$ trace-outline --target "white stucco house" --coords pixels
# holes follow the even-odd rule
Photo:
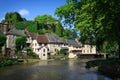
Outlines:
[[[66,47],[66,45],[63,39],[58,36],[55,34],[46,34],[42,35],[36,34],[35,33],[33,38],[32,34],[33,35],[32,33],[30,34],[31,36],[28,36],[28,41],[26,42],[30,43],[30,47],[32,48],[33,52],[35,52],[38,56],[39,54],[39,58],[43,60],[47,60],[49,54],[50,55],[55,55],[57,51],[64,47]],[[33,42],[30,42],[31,41]]]
[[[80,54],[81,54],[82,50],[81,49],[82,45],[75,40],[68,40],[68,49],[69,47],[68,54],[69,52],[68,57],[71,58],[77,58],[77,55]]]
[[[82,51],[82,54],[96,54],[96,47],[97,46],[93,45],[84,44],[82,48],[81,47]]]

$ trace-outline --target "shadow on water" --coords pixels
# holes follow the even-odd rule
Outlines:
[[[37,63],[33,64],[29,64],[23,65],[14,66],[3,68],[0,69],[0,80],[113,80],[103,75],[99,74],[94,70],[89,70],[85,68],[85,64],[86,60],[64,60],[66,61],[62,60],[64,61],[41,61]]]

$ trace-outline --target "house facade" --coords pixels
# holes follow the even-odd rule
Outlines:
[[[39,54],[39,58],[43,60],[47,60],[49,54],[50,55],[55,55],[57,51],[61,50],[62,49],[67,49],[68,51],[68,57],[71,58],[77,58],[77,55],[80,54],[96,54],[96,46],[92,46],[91,48],[91,45],[84,45],[83,47],[83,44],[78,42],[79,41],[73,40],[65,40],[61,38],[55,34],[43,34],[45,35],[34,34],[34,37],[33,34],[30,35],[32,36],[28,38],[29,42],[31,42],[30,48],[31,47],[34,53],[35,52],[38,56]]]
[[[27,47],[31,47],[31,48],[33,51],[34,52],[38,55],[41,60],[47,60],[49,55],[55,55],[57,51],[61,50],[62,49],[67,49],[68,51],[68,57],[71,58],[77,58],[77,55],[80,54],[96,54],[96,46],[92,46],[88,45],[87,44],[83,45],[80,43],[78,42],[80,41],[72,40],[65,40],[59,37],[58,35],[54,34],[46,34],[40,35],[37,33],[31,33],[26,30],[17,30],[13,28],[13,29],[10,30],[7,34],[7,48],[14,48],[15,46],[14,44],[16,37],[22,36],[26,36],[27,38],[27,42],[26,40]]]
[[[25,36],[24,30],[18,30],[14,28],[12,29],[6,33],[7,41],[6,42],[7,48],[15,48],[15,41],[16,37],[23,36]]]
[[[68,57],[71,58],[77,58],[77,55],[82,53],[81,47],[83,46],[75,40],[68,40],[68,49],[69,47],[68,54],[69,52]]]
[[[84,44],[82,48],[81,47],[82,51],[82,54],[96,54],[96,47],[97,46],[93,45]]]
[[[61,38],[54,34],[49,34],[39,35],[37,34],[33,37],[35,37],[31,43],[30,47],[32,48],[33,52],[36,52],[34,53],[38,54],[40,59],[45,60],[48,58],[48,55],[55,55],[57,51],[64,47],[66,47],[65,44]]]

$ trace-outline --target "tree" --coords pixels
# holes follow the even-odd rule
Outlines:
[[[66,28],[65,30],[64,28],[63,38],[66,39],[71,39],[72,32],[70,32],[72,31]]]
[[[57,20],[50,15],[48,15],[44,14],[46,15],[37,16],[35,17],[35,21],[36,21],[41,24],[47,24],[48,22],[49,21],[55,23],[53,22]]]
[[[24,48],[26,44],[27,38],[24,36],[20,36],[22,37],[17,37],[15,40],[15,46],[18,51],[21,51],[23,48],[24,50]]]
[[[9,12],[5,14],[5,22],[8,22],[15,23],[19,21],[25,21],[26,19],[21,17],[21,15],[17,12]]]
[[[5,44],[6,42],[6,36],[4,34],[0,34],[0,53],[2,48]]]
[[[42,16],[37,16],[35,17],[35,21],[37,24],[37,29],[41,31],[39,31],[40,34],[49,33],[55,33],[60,36],[62,36],[63,32],[62,33],[63,29],[62,24],[56,19],[54,18],[50,15],[40,15]]]
[[[4,34],[0,34],[0,46],[3,46],[6,42],[6,36]]]
[[[120,27],[119,29],[120,21],[120,17],[119,19],[120,13],[120,2],[119,0],[115,1],[111,0],[67,0],[67,4],[61,7],[57,8],[55,13],[56,13],[58,17],[63,18],[65,19],[65,23],[71,24],[71,21],[77,29],[80,30],[81,40],[82,38],[85,43],[86,39],[88,43],[95,42],[99,50],[101,50],[100,46],[106,45],[105,44],[105,42],[112,43],[115,43],[117,42],[117,45],[119,45],[119,59],[120,57]],[[68,7],[65,6],[70,6],[71,8],[66,9]],[[68,10],[66,12],[65,9]],[[112,45],[111,43],[111,47],[112,47]]]

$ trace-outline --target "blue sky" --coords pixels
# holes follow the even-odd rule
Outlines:
[[[22,17],[26,18],[28,20],[34,20],[35,17],[39,15],[48,14],[53,16],[54,17],[55,17],[54,13],[56,8],[65,4],[66,2],[66,0],[0,0],[0,22],[3,18],[4,20],[4,17],[7,12],[18,12],[20,13]]]

